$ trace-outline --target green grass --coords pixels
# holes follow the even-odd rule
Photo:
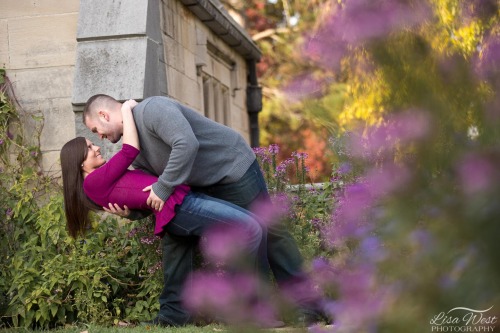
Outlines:
[[[254,332],[271,333],[275,332],[280,333],[304,333],[308,331],[304,328],[287,327],[276,329],[255,329],[239,327],[232,327],[221,325],[193,326],[188,326],[176,328],[165,328],[153,326],[117,327],[119,326],[108,327],[93,325],[83,325],[79,326],[69,326],[52,330],[49,331],[52,333],[140,333],[144,332],[151,333],[215,333],[219,332],[232,333],[249,333]],[[43,332],[41,329],[36,331],[22,328],[9,328],[7,329],[0,329],[0,332],[5,333],[26,333]]]

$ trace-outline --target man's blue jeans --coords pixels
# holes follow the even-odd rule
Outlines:
[[[164,288],[160,297],[160,309],[158,317],[162,321],[174,325],[184,325],[190,322],[192,316],[182,305],[181,293],[188,276],[193,270],[193,263],[197,238],[188,238],[170,234],[167,229],[166,235],[162,238],[164,279]],[[276,223],[269,227],[267,231],[267,256],[270,267],[278,283],[303,279],[302,264],[302,258],[295,240],[282,224]],[[246,209],[258,200],[270,200],[266,184],[257,161],[255,161],[239,181],[231,184],[223,184],[200,188],[195,188],[194,190],[232,203]]]

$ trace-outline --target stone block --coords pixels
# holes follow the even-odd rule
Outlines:
[[[41,163],[42,171],[50,176],[59,177],[61,176],[60,153],[59,149],[58,151],[42,151]]]
[[[10,69],[35,68],[55,66],[73,65],[75,60],[76,39],[75,39],[77,19],[77,13],[70,14],[38,17],[29,17],[9,20],[8,25],[9,39]]]
[[[8,30],[8,25],[6,20],[0,20],[0,67],[7,68],[11,67],[10,66],[9,57],[9,51]]]
[[[4,18],[27,17],[69,13],[77,13],[79,9],[79,0],[2,0],[0,3],[0,19]]]
[[[27,127],[33,129],[39,127],[42,129],[39,140],[41,151],[59,150],[69,140],[75,137],[75,126],[73,126],[74,118],[70,96],[63,98],[57,98],[53,99],[49,98],[41,100],[28,102],[22,102],[23,110],[31,114],[42,115],[43,119],[36,122],[24,116],[24,122]]]
[[[184,63],[184,72],[187,77],[192,80],[197,80],[197,76],[196,63],[195,55],[190,51],[187,49],[182,50],[184,51],[184,55],[183,59]]]
[[[49,98],[66,98],[72,95],[72,89],[74,70],[74,66],[67,66],[65,67],[56,67],[18,70],[9,70],[9,76],[13,84],[14,91],[22,103],[37,102]]]
[[[77,39],[86,39],[107,36],[136,35],[145,35],[147,27],[147,17],[148,1],[127,0],[109,1],[81,0],[80,3],[80,17],[79,15]]]
[[[200,98],[200,91],[197,81],[192,80],[187,77],[182,73],[170,67],[167,72],[167,79],[169,83],[169,95],[182,103],[186,104],[197,110],[201,110],[201,104],[202,98]]]
[[[143,99],[146,62],[146,58],[148,41],[146,37],[139,37],[135,38],[82,42],[78,42],[73,94],[73,104],[78,105],[84,105],[88,98],[98,93],[103,93],[108,94],[119,100],[132,98]]]
[[[180,72],[184,72],[184,62],[183,58],[184,54],[184,51],[181,45],[175,40],[167,36],[164,36],[163,40],[164,54],[165,58],[165,62],[168,66],[173,68]]]
[[[86,40],[102,39],[103,37],[148,35],[148,37],[158,41],[161,39],[160,30],[160,0],[144,0],[140,1],[134,0],[103,1],[87,0],[81,0],[77,37],[79,41]]]

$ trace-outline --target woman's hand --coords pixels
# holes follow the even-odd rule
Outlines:
[[[109,203],[108,206],[110,207],[103,207],[104,210],[109,213],[122,217],[127,217],[130,215],[130,211],[128,207],[125,205],[123,206],[123,210],[118,204],[114,203],[116,204]]]
[[[138,103],[138,102],[132,99],[125,101],[122,105],[121,110],[122,112],[130,110],[131,111]]]

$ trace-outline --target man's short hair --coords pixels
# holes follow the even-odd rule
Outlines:
[[[110,109],[113,104],[118,102],[112,97],[108,95],[104,94],[96,94],[88,99],[84,107],[82,116],[82,120],[85,125],[86,123],[86,119],[91,118],[95,116],[95,112],[97,108],[101,108]]]

